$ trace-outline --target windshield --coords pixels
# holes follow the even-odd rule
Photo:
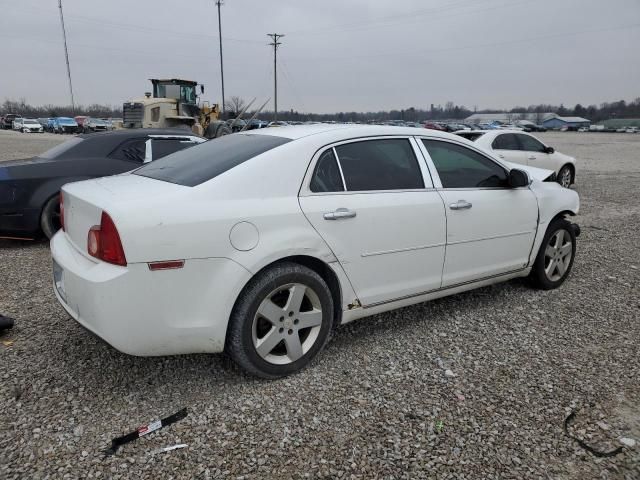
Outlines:
[[[40,158],[51,159],[55,158],[61,154],[70,150],[76,146],[84,140],[79,137],[75,137],[63,143],[58,145],[47,151],[39,155]]]
[[[33,120],[24,120],[24,123],[27,124],[36,124],[40,125],[39,124],[37,121]]]
[[[62,124],[74,124],[76,123],[74,119],[62,117],[60,118],[58,118],[58,122]]]
[[[136,170],[135,174],[155,179],[187,186],[195,186],[205,182],[229,170],[242,163],[267,151],[289,142],[291,139],[268,135],[232,134],[208,141],[201,144],[172,154],[152,162]]]
[[[106,123],[105,121],[98,119],[93,119],[92,118],[91,123],[98,125],[105,125]]]

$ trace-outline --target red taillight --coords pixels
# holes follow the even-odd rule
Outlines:
[[[111,218],[106,212],[102,212],[100,226],[94,226],[89,230],[87,240],[87,249],[89,254],[106,262],[122,266],[126,266],[127,262],[117,228]]]
[[[64,210],[64,196],[62,192],[60,192],[59,200],[60,220],[61,228],[64,232],[65,231]]]

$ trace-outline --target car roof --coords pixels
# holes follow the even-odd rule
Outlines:
[[[138,128],[136,129],[122,129],[105,132],[99,132],[77,135],[84,139],[91,139],[107,137],[112,138],[117,138],[124,137],[133,138],[142,136],[157,135],[186,136],[193,136],[203,138],[189,130],[177,128],[155,129]]]
[[[272,135],[287,138],[293,140],[314,135],[334,133],[336,137],[348,138],[352,137],[365,136],[406,135],[408,136],[419,135],[424,135],[433,137],[452,138],[458,139],[459,137],[449,133],[421,128],[383,125],[364,125],[342,124],[314,124],[312,125],[299,125],[278,127],[277,129],[268,128],[256,130],[252,130],[246,133],[258,135]]]

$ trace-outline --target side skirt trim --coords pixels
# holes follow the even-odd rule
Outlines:
[[[421,292],[392,299],[365,305],[361,308],[365,309],[372,308],[384,305],[413,298],[438,292],[443,292],[447,290],[453,289],[468,285],[502,277],[510,276],[526,270],[527,267],[481,278],[459,283],[440,288]]]

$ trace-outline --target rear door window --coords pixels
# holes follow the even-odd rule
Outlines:
[[[492,144],[492,148],[496,150],[520,150],[520,144],[519,144],[515,134],[502,134],[497,136],[494,140]]]
[[[366,191],[387,190],[424,189],[422,174],[412,147],[408,139],[400,139],[382,139],[361,141],[340,145],[335,148],[344,178],[346,189],[350,191]]]
[[[128,139],[113,150],[108,156],[115,159],[132,161],[141,163],[144,161],[146,148],[145,143],[147,139],[146,137],[140,137],[138,138]]]

